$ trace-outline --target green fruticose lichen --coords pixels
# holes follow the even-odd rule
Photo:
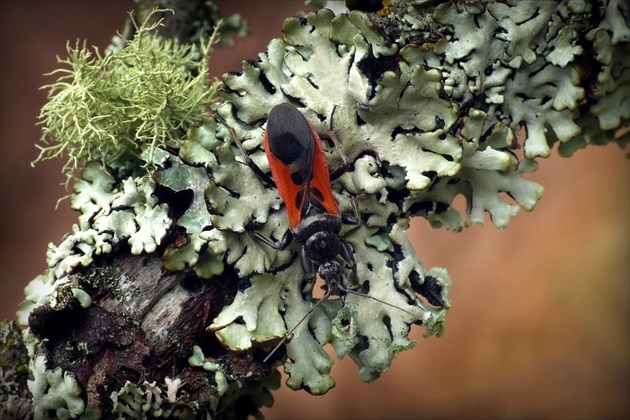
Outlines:
[[[377,18],[357,11],[336,15],[328,9],[284,22],[285,38],[272,40],[257,62],[244,62],[242,73],[224,75],[223,102],[189,129],[185,140],[168,137],[168,149],[148,140],[136,156],[139,166],[151,165],[155,170],[151,175],[132,170],[125,177],[120,163],[111,170],[98,162],[88,162],[76,186],[71,205],[81,213],[72,233],[48,250],[49,270],[29,284],[19,316],[23,324],[36,306],[90,305],[80,286],[67,275],[94,262],[94,257],[127,247],[132,254],[154,253],[175,228],[179,234],[163,255],[164,266],[172,271],[190,269],[206,280],[230,271],[246,282],[208,327],[225,347],[238,353],[255,347],[269,349],[298,324],[286,346],[288,386],[322,395],[335,385],[329,374],[333,362],[322,347],[330,342],[338,358],[348,355],[359,367],[359,377],[369,382],[388,369],[398,353],[415,345],[408,337],[412,324],[424,325],[427,336],[443,333],[451,279],[445,269],[423,267],[406,235],[411,217],[424,216],[432,226],[458,231],[471,224],[485,224],[487,214],[495,226],[505,228],[521,209],[533,210],[544,189],[523,177],[537,168],[537,158],[548,156],[555,141],[566,155],[587,143],[628,142],[628,132],[619,137],[612,133],[628,125],[628,90],[630,69],[628,6],[620,1],[597,2],[569,0],[561,2],[478,1],[443,3],[430,10],[423,2],[393,2],[387,15]],[[310,314],[317,299],[302,291],[302,269],[297,254],[299,243],[278,252],[249,234],[254,230],[269,238],[280,239],[289,227],[281,197],[249,167],[233,139],[237,136],[253,162],[266,173],[270,169],[262,147],[264,127],[270,108],[285,101],[295,105],[325,139],[331,130],[352,166],[331,186],[342,212],[352,212],[351,197],[357,198],[361,223],[344,227],[341,234],[352,247],[357,263],[357,282],[363,292],[380,301],[339,291]],[[37,355],[31,368],[38,371],[33,386],[40,405],[55,400],[61,416],[81,412],[68,376],[44,366]],[[177,394],[174,385],[128,384],[113,394],[120,410],[155,409],[147,399]],[[191,367],[213,372],[216,385],[225,398],[234,383],[225,370],[198,351],[189,360]],[[158,201],[158,188],[190,196],[189,207],[172,212],[175,203]],[[330,169],[338,168],[343,161],[328,140],[324,141]],[[466,201],[465,211],[452,206],[460,194]],[[58,400],[58,387],[68,386],[67,400]],[[522,129],[526,133],[524,144],[518,138]],[[181,123],[186,118],[170,113]]]
[[[215,94],[215,89],[207,87],[208,67],[207,57],[215,38],[211,37],[196,44],[179,44],[176,40],[163,38],[153,33],[162,23],[149,24],[150,14],[144,23],[136,28],[133,38],[125,42],[120,36],[119,45],[102,55],[97,50],[91,51],[77,41],[76,47],[67,46],[68,58],[58,61],[69,68],[55,70],[51,75],[61,74],[56,82],[43,87],[48,91],[48,102],[43,106],[39,118],[42,129],[42,140],[46,145],[38,146],[41,151],[38,160],[66,155],[68,159],[64,170],[69,179],[85,161],[96,160],[122,171],[137,165],[139,152],[145,144],[153,149],[164,146],[173,139],[183,136],[188,126],[200,119]]]

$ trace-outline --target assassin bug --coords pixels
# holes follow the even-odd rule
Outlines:
[[[316,130],[294,106],[287,103],[274,106],[269,114],[264,139],[265,150],[271,170],[273,181],[253,163],[238,140],[236,142],[248,165],[270,185],[276,186],[287,210],[290,228],[279,243],[275,243],[258,232],[251,233],[261,241],[278,250],[286,248],[294,238],[301,244],[300,259],[304,271],[306,284],[303,291],[311,291],[317,273],[328,285],[326,293],[266,357],[263,362],[267,361],[276,350],[291,336],[294,331],[335,289],[369,298],[411,314],[403,309],[351,289],[354,285],[349,281],[350,287],[343,283],[343,270],[337,258],[340,256],[351,271],[353,280],[356,276],[356,264],[351,246],[339,236],[343,222],[354,224],[358,223],[357,201],[353,200],[354,218],[342,215],[339,210],[332,192],[331,180],[345,171],[348,161],[338,148],[345,164],[331,176],[329,172],[325,154],[321,140]]]

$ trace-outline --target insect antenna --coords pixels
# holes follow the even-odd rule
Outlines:
[[[297,328],[301,325],[303,321],[315,311],[321,304],[327,300],[333,290],[337,289],[346,293],[371,299],[378,302],[404,312],[414,317],[418,316],[395,305],[369,295],[348,288],[344,286],[339,282],[335,281],[331,281],[327,290],[323,296],[300,320],[282,339],[263,360],[265,364],[277,350],[292,337],[292,335]]]
[[[289,339],[297,328],[301,325],[303,321],[315,311],[323,302],[327,300],[331,293],[334,288],[329,286],[327,290],[323,296],[299,321],[282,339],[263,360],[263,363],[266,363],[273,354]]]
[[[340,291],[362,297],[368,298],[383,304],[399,310],[404,312],[414,317],[418,316],[400,307],[382,300],[377,298],[348,288],[340,284],[336,284]]]

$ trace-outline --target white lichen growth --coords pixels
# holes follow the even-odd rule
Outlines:
[[[73,232],[67,235],[59,245],[50,244],[47,252],[48,270],[42,275],[33,280],[25,289],[26,296],[18,311],[18,319],[23,325],[27,324],[29,314],[35,307],[50,303],[53,307],[59,303],[58,290],[69,282],[67,275],[82,267],[88,267],[98,255],[106,254],[127,245],[132,255],[154,252],[166,236],[172,223],[168,213],[168,205],[159,202],[154,195],[155,183],[150,177],[127,178],[117,187],[112,176],[97,162],[90,162],[84,170],[82,178],[75,187],[75,193],[71,199],[72,207],[81,212],[78,224],[73,225]],[[80,289],[74,288],[71,293],[84,308],[90,305],[90,296]]]
[[[42,305],[49,303],[52,295],[56,289],[54,277],[50,271],[47,271],[43,274],[38,276],[30,282],[24,289],[25,297],[23,301],[19,306],[17,312],[17,321],[22,325],[28,325],[28,318],[33,309]]]
[[[85,408],[85,403],[82,396],[82,392],[80,388],[73,377],[59,368],[51,369],[46,369],[46,358],[41,355],[37,355],[31,362],[30,370],[33,375],[33,379],[28,382],[29,389],[32,395],[33,409],[33,415],[35,419],[44,419],[51,418],[52,412],[58,419],[65,419],[76,418],[84,412]]]
[[[182,380],[179,378],[172,379],[169,377],[165,378],[166,389],[166,393],[168,402],[173,403],[177,402],[177,394],[179,389],[182,385]]]

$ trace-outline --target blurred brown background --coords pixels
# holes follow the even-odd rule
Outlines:
[[[420,327],[415,331],[417,347],[400,355],[391,369],[372,385],[360,383],[356,367],[349,359],[336,363],[332,373],[338,386],[322,398],[283,388],[275,393],[275,407],[263,410],[268,418],[630,418],[629,353],[629,215],[630,165],[620,148],[610,146],[579,151],[572,159],[551,158],[541,162],[541,170],[529,177],[545,186],[546,194],[533,213],[522,212],[504,232],[496,229],[489,223],[483,228],[475,226],[460,234],[431,230],[423,220],[416,220],[410,234],[425,265],[447,267],[453,279],[452,309],[448,317],[445,337],[422,340]],[[0,0],[1,81],[0,148],[1,225],[0,318],[12,317],[27,282],[45,270],[46,243],[59,241],[77,219],[65,200],[55,211],[56,199],[68,193],[62,188],[61,161],[49,161],[30,167],[37,154],[34,144],[40,135],[35,118],[46,97],[39,87],[53,80],[41,75],[56,68],[56,54],[65,57],[65,43],[80,38],[103,49],[116,31],[121,29],[132,1],[14,1]],[[271,38],[279,35],[282,20],[304,6],[302,1],[251,1],[222,1],[225,13],[240,11],[250,22],[250,36],[231,50],[218,48],[213,58],[215,77],[229,70],[239,70],[241,59],[255,58]]]

